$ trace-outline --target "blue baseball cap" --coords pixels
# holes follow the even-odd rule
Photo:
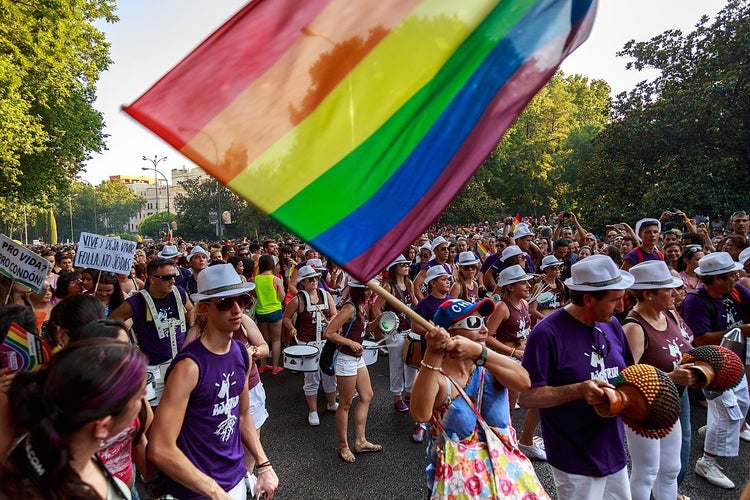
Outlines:
[[[433,316],[433,322],[438,326],[448,328],[455,323],[473,314],[478,311],[481,316],[489,316],[495,309],[495,303],[489,298],[485,298],[476,303],[472,303],[459,299],[451,299],[443,302]]]

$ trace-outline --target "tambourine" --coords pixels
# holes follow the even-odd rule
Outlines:
[[[744,372],[744,366],[738,355],[728,348],[716,345],[705,345],[692,349],[683,355],[681,364],[691,363],[695,366],[689,368],[696,373],[700,380],[698,386],[707,390],[720,391],[725,391],[734,387],[741,382]]]
[[[396,331],[400,323],[398,316],[392,311],[386,311],[380,316],[378,325],[383,334],[388,335]]]
[[[602,403],[594,406],[595,411],[602,417],[609,417],[620,416],[626,425],[641,436],[653,439],[661,439],[669,433],[679,418],[680,410],[680,398],[676,386],[666,373],[655,367],[645,364],[636,364],[623,369],[613,383],[617,389],[603,388],[606,400]]]

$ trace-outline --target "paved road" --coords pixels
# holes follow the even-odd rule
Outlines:
[[[408,413],[398,413],[393,410],[391,397],[388,391],[388,373],[387,358],[381,356],[370,372],[375,394],[368,421],[367,439],[384,445],[383,452],[359,454],[355,463],[347,464],[340,460],[335,451],[336,437],[333,413],[321,413],[321,426],[311,428],[306,421],[307,413],[301,388],[303,376],[285,371],[278,376],[262,375],[268,397],[268,408],[271,416],[262,429],[262,441],[280,479],[280,486],[275,499],[424,499],[426,493],[424,471],[426,460],[423,445],[414,444],[410,439],[412,425]],[[694,500],[736,500],[742,489],[724,490],[713,486],[694,474],[691,469],[682,485],[682,491]],[[750,480],[750,443],[742,442],[739,457],[721,461],[727,475],[739,486]],[[702,451],[696,431],[705,422],[706,410],[694,406],[692,418],[693,426],[693,464]],[[554,492],[548,464],[536,462],[537,471],[547,491]],[[523,414],[520,410],[515,419],[520,420]],[[353,435],[350,419],[350,441]],[[320,407],[324,407],[322,395]]]
[[[302,375],[285,372],[276,376],[268,374],[262,375],[268,397],[267,406],[271,416],[262,429],[261,439],[280,479],[280,486],[275,498],[281,500],[338,499],[424,499],[426,494],[424,471],[426,460],[424,445],[414,444],[410,438],[413,425],[408,414],[394,412],[388,388],[388,371],[387,358],[381,356],[376,364],[369,367],[375,394],[368,420],[368,440],[384,445],[383,452],[359,454],[355,463],[348,464],[339,459],[335,449],[337,443],[333,413],[321,413],[321,426],[311,428],[307,423],[307,412],[302,391]],[[740,497],[741,486],[733,490],[724,490],[713,486],[694,474],[691,468],[680,489],[693,500],[735,500]],[[737,485],[744,485],[750,478],[750,443],[742,442],[739,457],[720,460],[725,472]],[[702,450],[697,432],[698,427],[705,423],[706,410],[693,406],[693,437],[692,464],[700,456]],[[536,462],[535,467],[542,483],[554,499],[554,487],[547,463]],[[523,410],[516,412],[515,420],[516,428],[520,428]],[[350,444],[353,437],[353,425],[350,418]],[[319,407],[325,408],[324,400],[321,394]]]

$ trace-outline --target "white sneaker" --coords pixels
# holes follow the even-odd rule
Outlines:
[[[522,452],[530,459],[534,460],[547,461],[546,452],[539,446],[535,444],[531,445],[526,445],[519,443],[519,447]]]
[[[309,425],[313,426],[317,426],[321,424],[320,423],[319,416],[317,412],[310,412],[308,415],[308,421]]]
[[[747,442],[750,442],[750,427],[745,427],[740,433],[740,439]]]
[[[702,457],[696,461],[695,471],[696,475],[703,477],[710,483],[716,486],[727,489],[731,489],[735,488],[735,484],[723,474],[722,469],[717,463],[707,461]]]
[[[334,412],[338,410],[339,404],[338,402],[333,402],[335,403],[329,404],[327,406],[327,411]]]

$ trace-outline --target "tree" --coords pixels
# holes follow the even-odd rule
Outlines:
[[[174,219],[173,214],[166,212],[159,212],[143,219],[138,228],[139,234],[150,237],[156,240],[160,240],[162,233],[167,231],[163,228],[165,223],[169,223]]]
[[[194,179],[180,182],[186,193],[175,196],[175,205],[177,213],[176,220],[182,237],[191,240],[211,240],[218,239],[217,225],[209,224],[209,212],[220,212],[229,211],[232,216],[233,222],[222,226],[222,233],[225,238],[245,236],[252,233],[246,231],[244,224],[238,223],[238,219],[247,205],[245,201],[233,193],[214,179],[202,181]]]
[[[110,62],[108,55],[109,44],[105,42],[104,34],[92,24],[99,19],[114,22],[115,0],[80,0],[33,2],[0,0],[0,90],[0,115],[4,117],[0,125],[0,183],[8,197],[34,202],[40,194],[55,188],[64,192],[71,178],[80,171],[91,152],[101,151],[104,146],[102,115],[94,109],[95,83]]]
[[[510,212],[529,214],[548,213],[571,198],[572,187],[568,183],[570,175],[567,171],[572,167],[568,159],[574,152],[572,138],[580,136],[585,130],[596,131],[602,128],[608,119],[610,102],[608,84],[600,80],[591,81],[580,75],[566,76],[559,70],[532,100],[487,159],[478,174],[491,197],[500,199]]]
[[[438,218],[436,222],[437,226],[452,225],[459,225],[471,222],[496,220],[499,214],[503,213],[505,210],[501,201],[497,199],[490,197],[483,183],[475,177],[472,177],[457,196]]]
[[[111,233],[122,233],[130,218],[136,215],[143,207],[146,203],[145,198],[135,195],[127,186],[124,182],[117,180],[111,180],[103,182],[96,187],[96,197],[98,205],[99,215],[105,229]]]
[[[747,174],[750,163],[750,70],[747,63],[750,53],[750,4],[745,0],[730,0],[712,23],[704,16],[692,32],[685,34],[678,30],[667,31],[645,42],[629,41],[619,55],[630,58],[627,67],[638,70],[651,67],[660,73],[654,80],[640,82],[633,91],[618,95],[613,106],[613,120],[598,137],[599,149],[592,162],[584,167],[588,181],[586,205],[609,203],[612,216],[624,220],[635,220],[646,214],[657,214],[666,208],[675,206],[690,213],[725,214],[749,204],[750,179]]]
[[[48,242],[53,245],[57,244],[58,242],[57,223],[53,211],[50,209],[46,211],[47,215],[47,219],[46,228],[48,232]]]

